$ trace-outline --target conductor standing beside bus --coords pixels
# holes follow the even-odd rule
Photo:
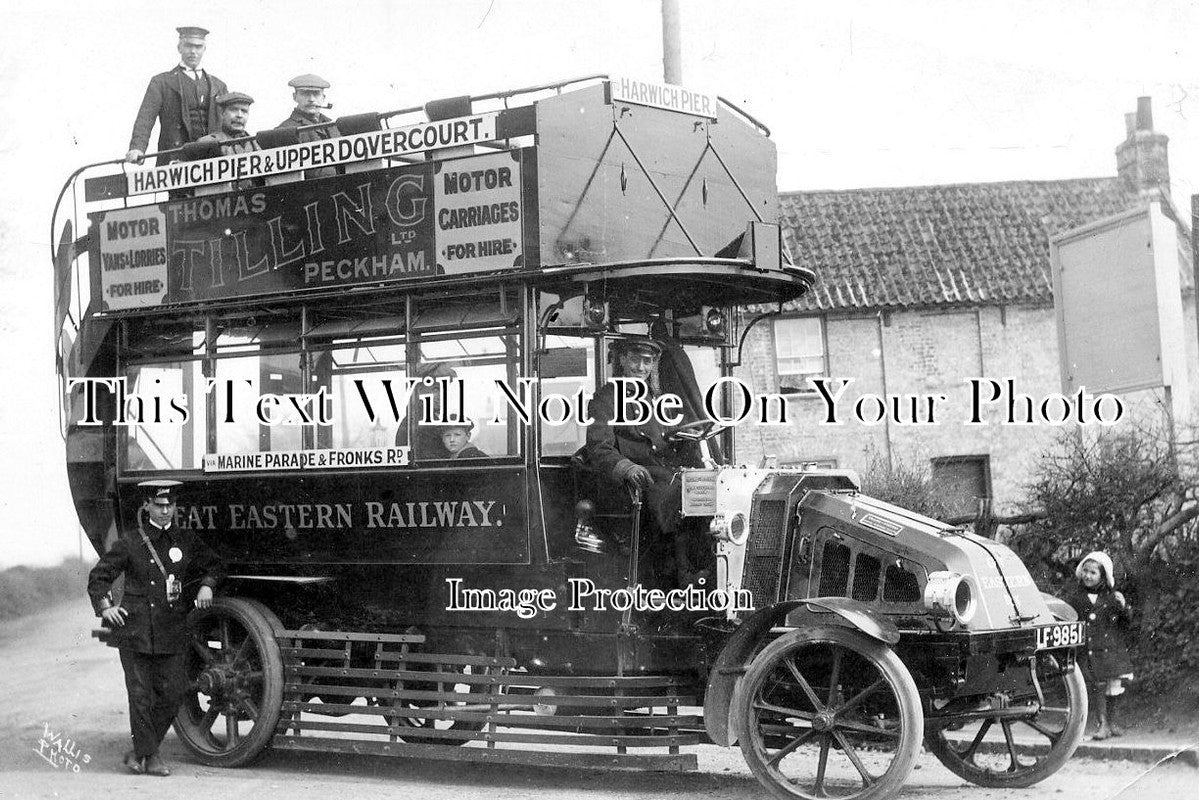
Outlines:
[[[87,590],[95,611],[112,630],[107,644],[119,648],[128,696],[132,747],[122,761],[130,773],[164,776],[171,774],[157,751],[175,716],[188,684],[182,658],[191,641],[186,618],[191,607],[206,608],[212,604],[213,590],[224,578],[223,566],[215,554],[193,532],[179,528],[175,523],[177,481],[149,481],[140,485],[148,491],[145,504],[139,509],[136,529],[116,541],[90,572]],[[113,604],[111,585],[122,573],[126,579],[120,605]]]

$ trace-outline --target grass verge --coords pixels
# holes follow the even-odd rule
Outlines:
[[[28,615],[69,599],[77,599],[84,603],[88,572],[93,564],[76,559],[67,559],[57,566],[45,567],[17,566],[0,571],[0,620],[10,620]]]

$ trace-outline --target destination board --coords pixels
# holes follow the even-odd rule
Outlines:
[[[526,210],[537,204],[528,164],[534,157],[532,148],[514,150],[190,198],[141,207],[92,214],[92,287],[97,307],[107,311],[384,283],[420,277],[514,269],[528,264]]]

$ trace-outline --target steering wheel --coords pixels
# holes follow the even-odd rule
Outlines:
[[[719,423],[713,420],[696,420],[679,426],[668,433],[665,437],[668,441],[675,442],[679,441],[696,442],[707,441],[733,426]]]

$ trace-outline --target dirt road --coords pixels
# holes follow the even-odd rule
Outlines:
[[[699,752],[700,772],[680,775],[487,765],[291,753],[269,753],[252,768],[221,771],[192,762],[173,733],[168,735],[163,753],[176,772],[170,779],[128,776],[117,767],[128,741],[123,682],[116,652],[89,638],[95,621],[83,600],[0,628],[0,792],[1,798],[162,798],[167,791],[172,800],[192,798],[274,798],[325,800],[357,796],[418,796],[425,800],[498,800],[579,796],[606,800],[620,798],[765,798],[736,751],[704,746]],[[1079,759],[1037,787],[1021,791],[993,791],[966,785],[925,753],[900,796],[988,800],[1052,797],[1061,800],[1102,800],[1106,798],[1190,800],[1198,796],[1199,772],[1181,764],[1150,769],[1140,764]]]

